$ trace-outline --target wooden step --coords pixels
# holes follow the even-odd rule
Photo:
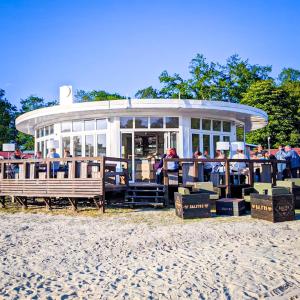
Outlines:
[[[164,203],[160,202],[126,202],[122,205],[128,206],[132,206],[136,205],[137,207],[137,205],[142,206],[149,206],[147,205],[156,206],[164,206]]]
[[[137,193],[142,192],[157,193],[163,193],[166,191],[162,190],[143,190],[135,189],[137,190],[133,189],[128,189],[127,192],[133,192]]]
[[[154,196],[156,195],[152,196],[148,196],[138,195],[135,196],[131,195],[127,195],[126,198],[135,199],[139,198],[146,199],[155,199],[157,198],[164,199],[164,196]]]

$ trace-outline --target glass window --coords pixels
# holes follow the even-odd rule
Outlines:
[[[49,128],[49,134],[53,134],[54,132],[54,125],[50,125]]]
[[[44,128],[40,128],[39,131],[39,135],[40,137],[44,137]]]
[[[211,130],[211,120],[203,119],[202,122],[202,130]]]
[[[213,120],[213,131],[221,131],[221,121],[215,120]]]
[[[67,150],[71,151],[70,150],[70,138],[69,136],[67,137],[62,137],[62,151]]]
[[[231,132],[231,122],[229,122],[223,121],[223,131],[226,132]]]
[[[170,147],[173,148],[177,148],[177,133],[175,132],[171,132],[170,135]]]
[[[41,146],[40,150],[42,153],[42,157],[45,157],[45,145],[44,141],[41,141]]]
[[[199,136],[200,138],[199,134],[192,134],[192,154],[193,154],[197,151],[199,151],[200,147],[200,140]]]
[[[223,141],[226,142],[230,142],[230,136],[223,136]]]
[[[151,117],[150,120],[150,128],[163,128],[163,118],[157,117]]]
[[[40,142],[37,142],[37,151],[41,151]]]
[[[95,120],[85,120],[84,123],[84,130],[86,131],[95,130]]]
[[[166,117],[166,128],[178,128],[179,126],[179,118],[177,117]]]
[[[47,125],[45,128],[45,136],[48,136],[49,134],[49,127]]]
[[[198,118],[191,118],[191,128],[194,129],[198,129],[199,131],[200,127],[200,119]]]
[[[78,132],[83,130],[83,122],[81,121],[73,121],[72,124],[72,131],[74,132]]]
[[[36,137],[39,138],[40,136],[40,130],[38,128],[36,131]]]
[[[148,117],[136,117],[135,120],[135,128],[148,128]]]
[[[133,118],[131,117],[121,117],[120,120],[120,128],[133,128]]]
[[[86,135],[85,138],[85,156],[88,157],[93,157],[94,155],[94,136],[92,135]]]
[[[82,156],[82,137],[80,136],[74,136],[73,139],[73,152],[75,157],[80,156],[78,157]]]
[[[97,120],[96,121],[96,129],[98,130],[107,129],[107,120],[105,119],[99,119]]]
[[[106,135],[104,134],[98,134],[97,137],[97,156],[105,156],[106,154]]]
[[[61,132],[69,132],[71,131],[72,123],[70,122],[62,122],[61,125]]]
[[[132,157],[132,133],[122,133],[122,145],[121,152],[122,158],[131,159]]]
[[[213,138],[213,144],[214,158],[216,156],[217,144],[217,142],[221,141],[220,140],[220,136],[218,135],[214,135]]]
[[[236,140],[239,141],[244,141],[244,126],[241,124],[240,124],[236,126]]]
[[[209,157],[210,155],[210,135],[203,135],[203,152],[205,155],[206,150]]]

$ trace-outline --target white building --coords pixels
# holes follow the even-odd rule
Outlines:
[[[43,155],[47,154],[47,142],[51,140],[56,141],[58,147],[57,151],[62,155],[63,149],[68,148],[73,156],[97,156],[102,155],[132,159],[132,167],[133,175],[139,161],[160,154],[165,153],[167,148],[176,146],[179,157],[190,157],[197,148],[201,151],[207,150],[213,158],[216,148],[216,142],[221,141],[243,141],[246,132],[264,127],[267,123],[268,118],[266,113],[259,109],[244,105],[219,101],[171,99],[143,99],[121,100],[73,103],[72,90],[70,86],[60,87],[60,104],[52,107],[40,109],[23,114],[16,119],[16,126],[19,131],[35,136],[35,151],[42,151]]]

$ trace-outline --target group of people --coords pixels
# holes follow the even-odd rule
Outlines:
[[[258,145],[257,150],[251,153],[247,148],[246,153],[241,149],[237,149],[235,154],[231,158],[236,160],[251,159],[260,159],[258,160],[271,159],[286,161],[277,163],[277,171],[280,178],[278,179],[283,179],[289,177],[296,178],[300,172],[300,157],[298,153],[288,145],[286,146],[280,145],[277,152],[274,155],[265,150],[262,145]],[[209,182],[212,173],[218,173],[225,174],[225,167],[224,162],[208,162],[203,163],[204,180]],[[159,162],[154,167],[156,171],[156,183],[162,183],[163,173],[163,160],[166,158],[179,158],[175,148],[169,148],[166,154],[163,155]],[[244,162],[237,162],[239,161],[230,163],[230,169],[232,173],[240,176],[243,182],[248,172],[247,164]],[[205,150],[203,153],[197,149],[193,155],[194,158],[199,159],[210,159],[209,153]],[[168,171],[178,171],[179,167],[179,163],[175,161],[167,163]],[[225,159],[226,155],[221,150],[217,150],[214,159]],[[260,169],[256,167],[255,172],[256,176],[260,177]]]
[[[68,170],[68,165],[66,164],[61,165],[59,161],[53,161],[55,162],[51,163],[51,167],[50,171],[52,175],[54,175],[59,171],[63,171],[67,172]],[[7,171],[8,175],[8,177],[13,178],[15,178],[15,174],[19,173],[19,165],[16,163],[12,163]],[[10,157],[11,160],[15,160],[24,159],[25,157],[19,148],[17,148]],[[47,158],[60,158],[60,155],[57,153],[55,148],[52,148],[47,155]],[[42,164],[38,162],[34,164],[36,165],[37,170],[42,172],[46,171],[46,167]],[[33,158],[38,160],[43,159],[43,156],[41,151],[37,151]],[[68,149],[64,149],[64,158],[71,157],[72,157],[69,150]]]

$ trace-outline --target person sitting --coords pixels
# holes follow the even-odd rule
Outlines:
[[[205,162],[203,166],[204,180],[205,181],[210,181],[210,177],[212,170],[212,166],[211,162]],[[203,155],[199,150],[197,157],[194,158],[203,159],[209,159],[208,151],[206,150],[205,150]]]
[[[246,164],[245,162],[233,162],[231,166],[231,171],[238,174],[240,184],[245,184],[245,179],[246,179],[245,175],[247,171]],[[247,159],[247,158],[242,149],[238,149],[236,153],[232,157],[232,159]]]
[[[156,182],[157,184],[161,184],[162,183],[163,175],[163,165],[164,159],[171,158],[179,158],[176,151],[176,148],[169,148],[168,150],[167,148],[167,153],[163,155],[157,167],[156,174]],[[167,163],[167,167],[169,171],[178,171],[179,167],[178,162],[176,161],[172,161]]]
[[[60,163],[59,161],[55,161],[51,163],[50,171],[52,175],[52,177],[55,177],[60,167]],[[60,156],[57,152],[56,154],[56,149],[54,148],[52,148],[49,153],[48,152],[47,158],[60,158]]]
[[[9,178],[16,178],[16,174],[20,173],[19,172],[19,164],[15,163],[11,164],[10,168],[7,169]],[[11,156],[10,159],[15,160],[20,160],[25,157],[24,156],[19,148],[17,148]]]

